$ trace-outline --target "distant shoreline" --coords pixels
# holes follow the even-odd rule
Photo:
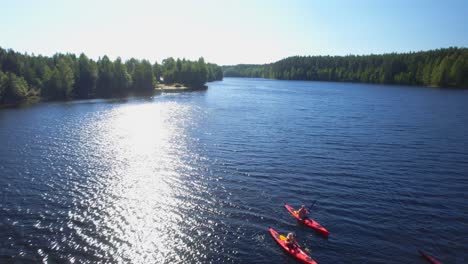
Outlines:
[[[194,87],[186,86],[182,84],[174,83],[176,84],[160,84],[156,85],[155,90],[155,91],[168,92],[182,92],[187,91],[206,90],[208,87],[205,85],[204,85],[200,87]]]
[[[279,80],[326,81],[361,83],[411,85],[430,87],[468,89],[468,48],[460,47],[447,48],[409,53],[395,53],[383,54],[336,56],[293,56],[268,64],[243,64],[222,66],[223,72],[223,77],[265,78]]]
[[[175,83],[177,84],[156,84],[152,92],[142,93],[137,94],[133,93],[120,96],[102,97],[83,98],[65,99],[59,100],[61,99],[53,100],[44,98],[40,96],[33,96],[27,97],[20,101],[9,103],[0,103],[0,110],[3,109],[20,107],[24,107],[44,102],[67,102],[79,100],[103,99],[109,99],[128,98],[134,96],[149,96],[156,95],[160,93],[177,93],[195,91],[200,91],[207,90],[209,86],[195,87],[185,86],[181,84]]]
[[[251,77],[229,76],[224,76],[223,80],[227,78],[240,79],[257,79],[269,81],[275,81],[298,82],[314,82],[333,83],[354,84],[369,85],[373,85],[396,86],[402,86],[410,88],[429,88],[433,89],[456,90],[468,90],[468,87],[463,87],[443,86],[439,86],[419,84],[406,84],[384,83],[374,83],[355,81],[349,81],[327,80],[303,80],[295,79],[293,80],[277,79],[262,77]]]

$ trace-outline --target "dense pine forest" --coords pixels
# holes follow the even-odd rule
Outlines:
[[[305,80],[328,81],[357,82],[390,84],[419,85],[442,87],[459,87],[468,88],[468,48],[448,48],[428,51],[398,54],[394,53],[389,54],[357,56],[352,55],[344,56],[294,56],[270,64],[258,65],[247,65],[223,66],[224,77],[256,77],[286,80]]]
[[[82,54],[78,57],[73,54],[57,54],[51,57],[30,55],[0,48],[0,104],[8,104],[22,101],[31,96],[37,96],[49,100],[74,99],[117,97],[133,94],[151,93],[154,89],[155,85],[160,82],[168,84],[179,83],[189,87],[202,87],[207,81],[222,80],[222,68],[216,64],[206,63],[202,57],[197,61],[193,61],[170,58],[163,60],[161,64],[156,63],[152,64],[147,60],[131,59],[123,62],[120,58],[112,61],[106,55],[95,61]]]

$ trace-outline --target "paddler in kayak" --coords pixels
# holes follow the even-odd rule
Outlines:
[[[303,204],[298,211],[297,212],[297,213],[300,219],[301,218],[303,220],[307,218],[309,214],[309,212],[305,207]]]
[[[296,242],[295,237],[293,233],[288,233],[287,238],[286,236],[285,244],[288,248],[293,249],[295,249],[296,246]]]

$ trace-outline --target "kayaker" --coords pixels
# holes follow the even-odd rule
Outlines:
[[[296,244],[296,242],[295,237],[293,233],[288,233],[288,234],[285,241],[286,246],[288,246],[288,248],[293,249],[295,248]]]
[[[307,218],[307,217],[309,213],[309,212],[305,207],[303,204],[299,210],[298,209],[298,214],[299,218],[303,219]]]

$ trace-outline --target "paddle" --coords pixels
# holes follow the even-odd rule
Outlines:
[[[316,199],[309,208],[310,209],[314,207],[317,201]]]

